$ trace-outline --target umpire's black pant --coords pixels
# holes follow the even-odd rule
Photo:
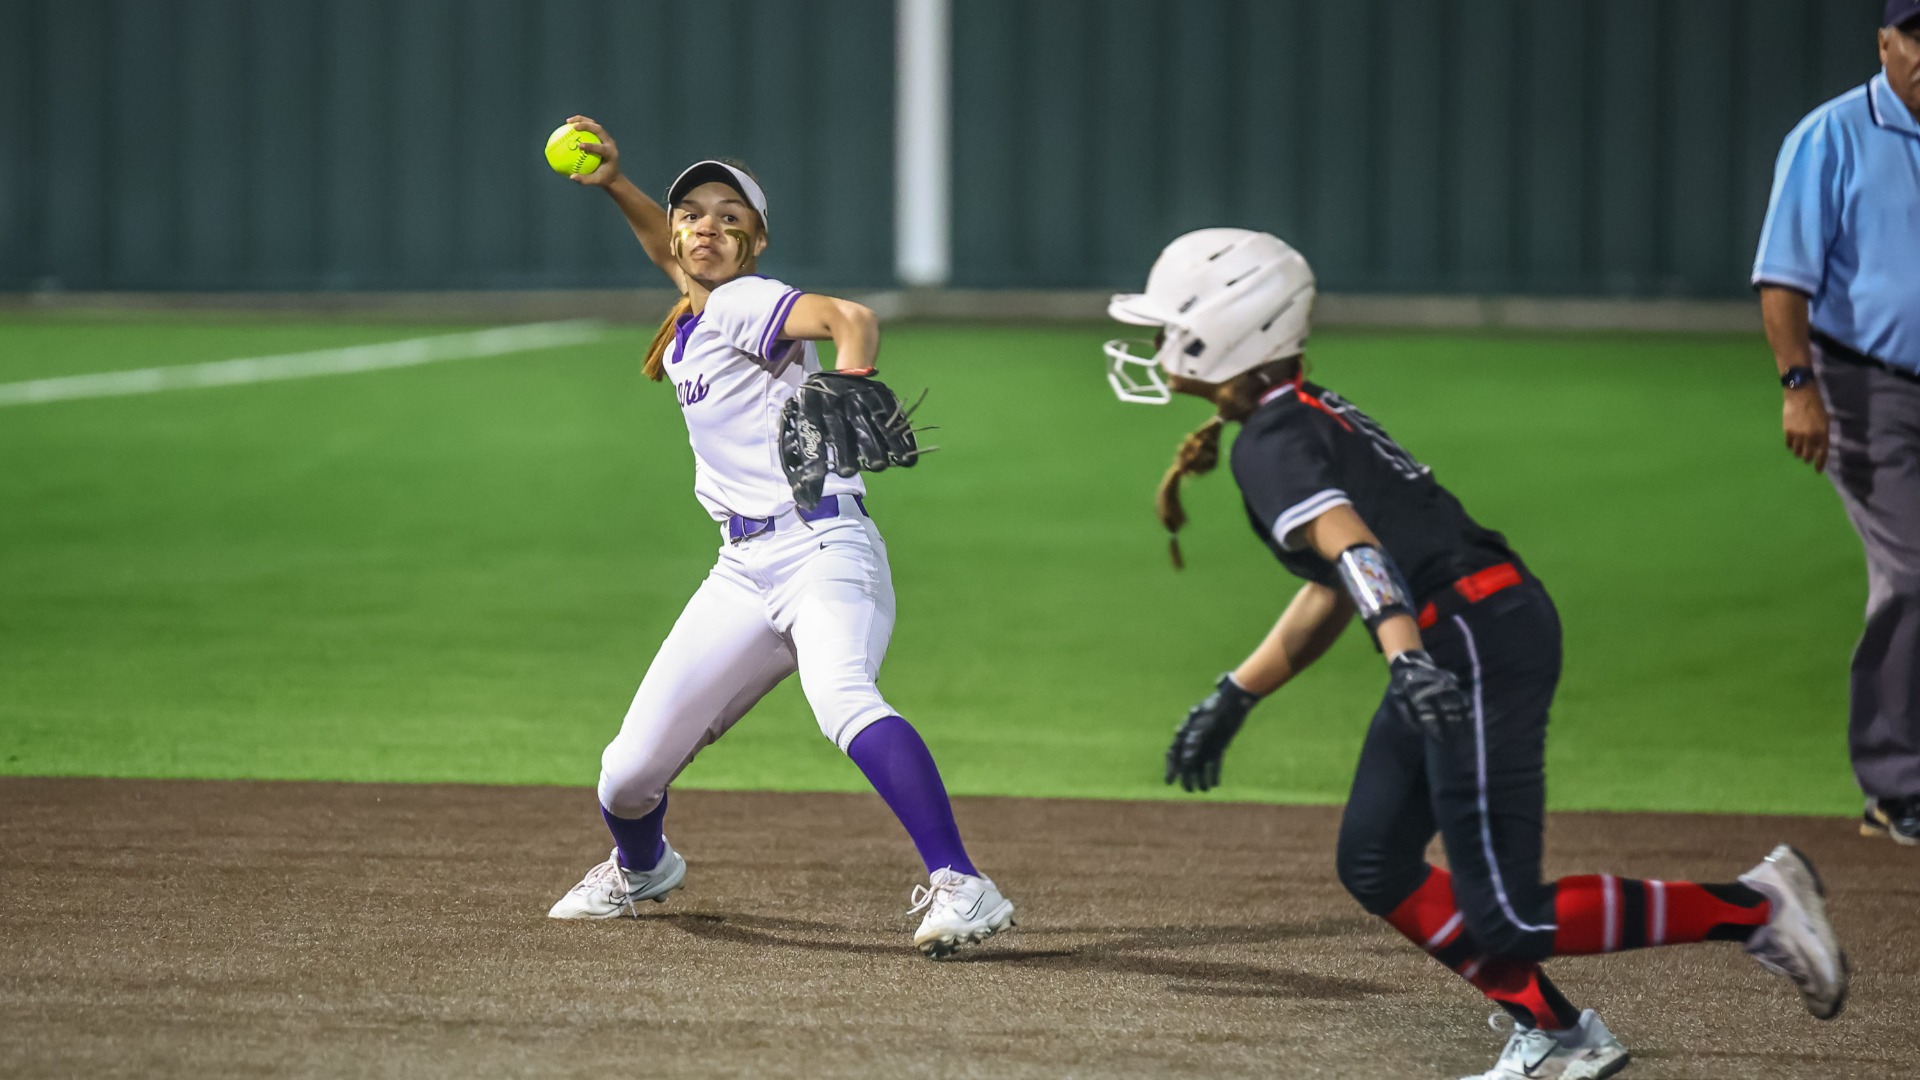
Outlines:
[[[1487,954],[1537,962],[1553,952],[1554,888],[1540,879],[1544,824],[1544,747],[1549,708],[1562,667],[1561,632],[1557,611],[1543,587],[1529,580],[1442,617],[1422,637],[1434,660],[1457,676],[1472,705],[1471,726],[1443,744],[1423,737],[1388,699],[1377,709],[1364,744],[1340,832],[1337,865],[1341,882],[1371,914],[1387,916],[1420,886],[1428,875],[1424,852],[1436,832],[1442,837],[1451,869],[1453,891],[1467,932]]]

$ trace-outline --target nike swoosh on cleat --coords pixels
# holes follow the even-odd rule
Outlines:
[[[1537,1076],[1536,1070],[1552,1056],[1555,1048],[1550,1048],[1537,1060],[1530,1064],[1524,1065],[1524,1075],[1531,1077]]]
[[[985,898],[983,894],[977,898],[972,906],[963,917],[970,920],[976,918]]]

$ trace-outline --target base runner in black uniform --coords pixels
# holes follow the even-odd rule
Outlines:
[[[1590,874],[1542,882],[1545,734],[1562,658],[1560,621],[1548,593],[1500,534],[1478,525],[1425,467],[1352,404],[1303,377],[1302,353],[1315,285],[1304,258],[1273,236],[1236,229],[1207,229],[1178,238],[1155,261],[1145,294],[1115,297],[1109,313],[1122,322],[1159,328],[1151,357],[1108,342],[1109,380],[1123,400],[1165,402],[1178,392],[1208,399],[1219,414],[1184,443],[1159,492],[1159,513],[1171,533],[1185,523],[1177,492],[1181,478],[1213,469],[1224,423],[1242,423],[1230,462],[1253,528],[1284,567],[1305,582],[1264,641],[1187,716],[1166,756],[1166,779],[1195,791],[1217,785],[1224,751],[1252,708],[1317,660],[1357,613],[1387,662],[1389,684],[1365,738],[1338,840],[1337,873],[1356,900],[1485,994],[1515,1020],[1514,1034],[1486,1080],[1606,1077],[1625,1067],[1629,1053],[1592,1011],[1575,1008],[1539,967],[1546,958],[1713,940],[1739,941],[1763,966],[1794,981],[1812,1015],[1826,1020],[1841,1011],[1849,979],[1846,962],[1827,920],[1820,881],[1806,858],[1783,844],[1735,882],[1707,885]],[[1436,832],[1443,840],[1449,868],[1428,865],[1425,850]]]

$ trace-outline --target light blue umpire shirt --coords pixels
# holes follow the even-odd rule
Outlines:
[[[1920,122],[1895,94],[1884,71],[1870,81],[1816,108],[1786,137],[1777,160],[1772,192],[1752,276],[1753,285],[1783,285],[1810,295],[1810,326],[1841,344],[1900,369],[1920,374]]]

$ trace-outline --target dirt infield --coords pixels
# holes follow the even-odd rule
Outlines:
[[[904,837],[874,796],[678,793],[668,832],[692,864],[686,889],[638,919],[588,925],[547,921],[544,910],[608,846],[588,790],[0,778],[0,1075],[12,1077],[360,1076],[1452,1077],[1486,1068],[1501,1045],[1479,997],[1356,908],[1332,877],[1334,809],[965,799],[959,809],[977,858],[1020,905],[1020,929],[953,962],[931,964],[910,950],[907,893],[920,874]],[[1828,820],[1638,815],[1558,815],[1549,834],[1550,873],[1605,869],[1635,876],[1729,878],[1781,839],[1800,845],[1820,863],[1858,976],[1848,1014],[1830,1025],[1809,1019],[1791,990],[1726,944],[1557,961],[1552,967],[1574,1001],[1596,1006],[1636,1055],[1627,1077],[1920,1077],[1920,853],[1854,837],[1850,823]]]

